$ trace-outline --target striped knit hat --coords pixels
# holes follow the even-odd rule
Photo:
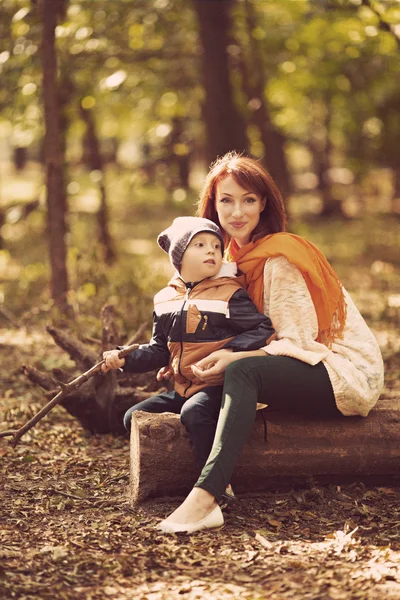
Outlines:
[[[220,228],[213,222],[205,218],[188,216],[186,217],[179,217],[174,220],[171,226],[166,229],[158,236],[157,243],[164,251],[168,253],[173,266],[179,271],[183,255],[194,236],[201,232],[211,233],[218,237],[221,243],[221,251],[223,254],[224,248],[224,244]]]

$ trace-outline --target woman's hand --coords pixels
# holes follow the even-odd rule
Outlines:
[[[214,352],[194,365],[192,367],[192,371],[200,380],[212,385],[219,385],[223,384],[226,368],[231,363],[244,358],[255,357],[265,357],[266,353],[261,349],[259,350],[234,352],[228,349],[223,349]]]
[[[197,378],[211,385],[220,385],[223,383],[225,371],[228,365],[232,362],[238,359],[233,351],[227,349],[223,349],[214,352],[194,365],[192,365],[192,371]]]
[[[104,373],[106,373],[111,369],[118,369],[122,367],[125,363],[125,358],[119,358],[119,350],[110,350],[112,351],[107,351],[103,353],[103,358],[105,362],[101,368]]]

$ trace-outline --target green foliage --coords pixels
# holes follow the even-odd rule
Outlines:
[[[395,31],[400,19],[400,6],[372,1],[371,4],[393,28],[392,33],[382,29],[376,12],[358,2],[327,2],[280,0],[261,2],[247,0],[236,3],[233,15],[236,44],[227,49],[233,58],[238,51],[249,61],[249,41],[246,29],[246,2],[250,2],[255,10],[256,25],[249,35],[260,44],[267,83],[266,94],[275,124],[287,137],[308,144],[317,126],[325,126],[319,103],[329,104],[333,112],[332,137],[338,149],[359,172],[373,161],[377,164],[397,165],[396,141],[400,126],[398,121],[399,75],[398,44]],[[64,17],[57,28],[57,42],[64,99],[70,127],[70,146],[79,136],[79,104],[94,110],[103,138],[115,137],[129,145],[122,154],[126,163],[137,164],[146,157],[144,147],[148,145],[155,160],[163,157],[167,147],[170,154],[188,152],[200,142],[202,91],[198,31],[190,0],[165,0],[153,3],[115,0],[97,0],[93,2],[70,0]],[[37,5],[26,0],[5,0],[0,8],[0,32],[6,48],[0,55],[1,76],[8,81],[0,90],[0,116],[12,122],[15,138],[25,146],[43,135],[41,110],[38,103],[41,87],[39,54],[40,36]],[[179,144],[167,145],[176,118],[185,120],[185,135]],[[240,104],[240,83],[232,61],[232,77],[236,77],[237,99]]]
[[[398,327],[400,323],[400,256],[398,250],[400,246],[400,229],[398,220],[388,215],[369,215],[363,219],[347,221],[334,220],[324,223],[313,221],[297,221],[292,224],[292,231],[309,239],[319,247],[326,255],[337,272],[342,282],[351,294],[357,306],[369,323],[376,327],[382,327],[385,322],[389,322]]]
[[[109,298],[119,306],[122,327],[129,331],[148,316],[152,294],[165,282],[165,260],[158,265],[159,255],[154,241],[158,233],[175,215],[194,213],[195,194],[179,181],[176,160],[189,155],[193,188],[197,188],[202,176],[202,150],[204,142],[202,117],[201,52],[197,24],[190,0],[125,1],[121,0],[70,0],[56,30],[64,124],[67,134],[69,217],[68,247],[71,284],[70,299],[79,318],[85,319],[95,335],[100,307]],[[265,86],[264,93],[274,125],[284,135],[291,173],[312,172],[315,146],[330,141],[332,165],[349,167],[357,180],[377,166],[399,166],[399,132],[400,64],[395,32],[400,21],[400,5],[370,0],[385,21],[393,26],[393,32],[383,31],[376,13],[358,1],[277,0],[234,2],[232,44],[228,47],[237,102],[248,120],[257,103],[250,106],[242,90],[243,78],[238,69],[238,55],[244,59],[252,78],[251,43],[255,40],[260,48]],[[0,5],[0,33],[4,44],[0,53],[0,134],[14,145],[31,145],[37,156],[44,130],[41,105],[40,28],[37,3],[26,0],[4,0]],[[40,210],[23,220],[8,221],[2,229],[5,248],[0,255],[0,269],[5,275],[2,291],[6,305],[18,315],[47,314],[50,309],[48,284],[49,278],[44,215]],[[99,172],[88,173],[82,164],[82,140],[85,130],[79,107],[92,111],[102,145],[115,144],[119,165],[107,166],[105,177],[112,235],[116,242],[118,259],[114,267],[104,265],[98,241]],[[352,224],[352,246],[333,241],[328,251],[345,262],[396,264],[396,246],[389,235],[396,224],[374,224],[375,236],[367,236],[363,225]],[[20,193],[16,183],[25,184],[30,172],[9,184],[0,179],[0,202],[5,206],[36,193],[43,202],[42,173],[36,173],[34,185]],[[260,157],[264,152],[257,127],[252,122],[248,130],[252,150]],[[250,3],[255,15],[255,26],[248,31],[245,6]],[[384,269],[374,274],[379,286],[388,285],[389,271]],[[332,238],[333,223],[315,229],[323,247],[326,229]],[[346,199],[350,188],[335,183],[335,196]]]

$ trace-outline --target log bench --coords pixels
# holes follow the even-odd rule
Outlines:
[[[338,417],[327,419],[305,417],[265,410],[264,414],[267,425],[265,438],[265,424],[262,415],[258,413],[251,435],[242,452],[231,480],[235,492],[242,492],[267,490],[285,483],[289,485],[311,477],[320,480],[338,481],[372,479],[386,480],[400,478],[400,400],[396,398],[382,398],[368,417]],[[130,470],[130,493],[132,505],[151,497],[186,495],[196,480],[199,472],[195,462],[189,438],[177,415],[171,413],[155,414],[138,411],[132,417]]]

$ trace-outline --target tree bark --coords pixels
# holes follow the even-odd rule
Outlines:
[[[202,57],[203,77],[205,96],[203,110],[206,132],[206,159],[209,164],[218,157],[229,151],[236,150],[240,152],[247,150],[248,144],[244,119],[240,114],[235,104],[233,90],[229,75],[229,69],[227,47],[229,43],[230,13],[233,4],[231,0],[193,0],[193,6],[198,19],[200,37],[203,49]]]
[[[351,477],[359,479],[366,478],[389,479],[400,474],[400,412],[397,399],[381,399],[377,406],[368,417],[344,417],[321,419],[265,411],[267,426],[266,440],[263,420],[258,417],[236,467],[231,482],[235,492],[261,491],[279,485],[305,481],[308,477],[339,482]],[[170,496],[188,493],[199,475],[186,431],[181,424],[178,416],[170,413],[154,414],[137,411],[132,417],[130,474],[131,484],[131,500],[133,504],[152,496]]]
[[[328,176],[329,170],[331,167],[331,161],[333,146],[331,136],[332,108],[329,96],[325,96],[320,99],[320,103],[316,102],[317,108],[320,112],[320,128],[316,127],[314,133],[311,137],[310,147],[312,148],[315,168],[316,173],[319,179],[319,189],[322,201],[322,208],[320,216],[328,218],[336,216],[341,218],[345,216],[341,201],[334,197],[331,183]]]
[[[49,325],[46,328],[47,332],[52,336],[56,344],[58,345],[69,354],[70,358],[77,364],[80,370],[86,370],[98,361],[98,353],[94,351],[79,340],[74,335],[63,330]]]
[[[51,295],[57,306],[63,311],[67,306],[68,279],[66,261],[66,216],[67,208],[64,175],[64,165],[65,159],[62,144],[59,95],[57,72],[57,62],[55,38],[55,31],[60,3],[53,0],[40,0],[39,2],[42,25],[41,56],[43,77],[43,95],[45,130],[45,158],[47,199],[47,226],[48,230],[51,274]]]
[[[251,75],[243,56],[240,58],[244,90],[250,101],[257,101],[258,107],[252,110],[252,120],[259,130],[265,153],[263,162],[280,189],[287,205],[288,197],[291,191],[291,180],[284,150],[285,137],[273,124],[269,111],[265,94],[267,79],[264,73],[265,69],[262,58],[262,53],[259,42],[253,37],[252,32],[256,26],[256,19],[253,4],[247,0],[245,4],[247,33],[250,53],[249,62],[252,66]]]
[[[94,385],[96,401],[98,407],[96,411],[99,417],[104,419],[104,426],[109,428],[112,431],[118,431],[120,423],[114,422],[114,404],[116,399],[117,389],[117,371],[113,369],[106,374],[100,373],[94,376]],[[102,352],[117,348],[118,343],[118,336],[115,321],[115,311],[113,305],[107,304],[103,306],[101,313],[102,329]]]
[[[80,109],[81,115],[86,126],[85,140],[86,144],[88,165],[91,171],[96,170],[102,175],[98,183],[100,196],[100,205],[97,216],[99,231],[99,238],[107,264],[111,264],[115,258],[115,254],[109,230],[109,223],[107,199],[105,180],[104,162],[102,156],[94,118],[91,110],[83,108],[80,102]]]

